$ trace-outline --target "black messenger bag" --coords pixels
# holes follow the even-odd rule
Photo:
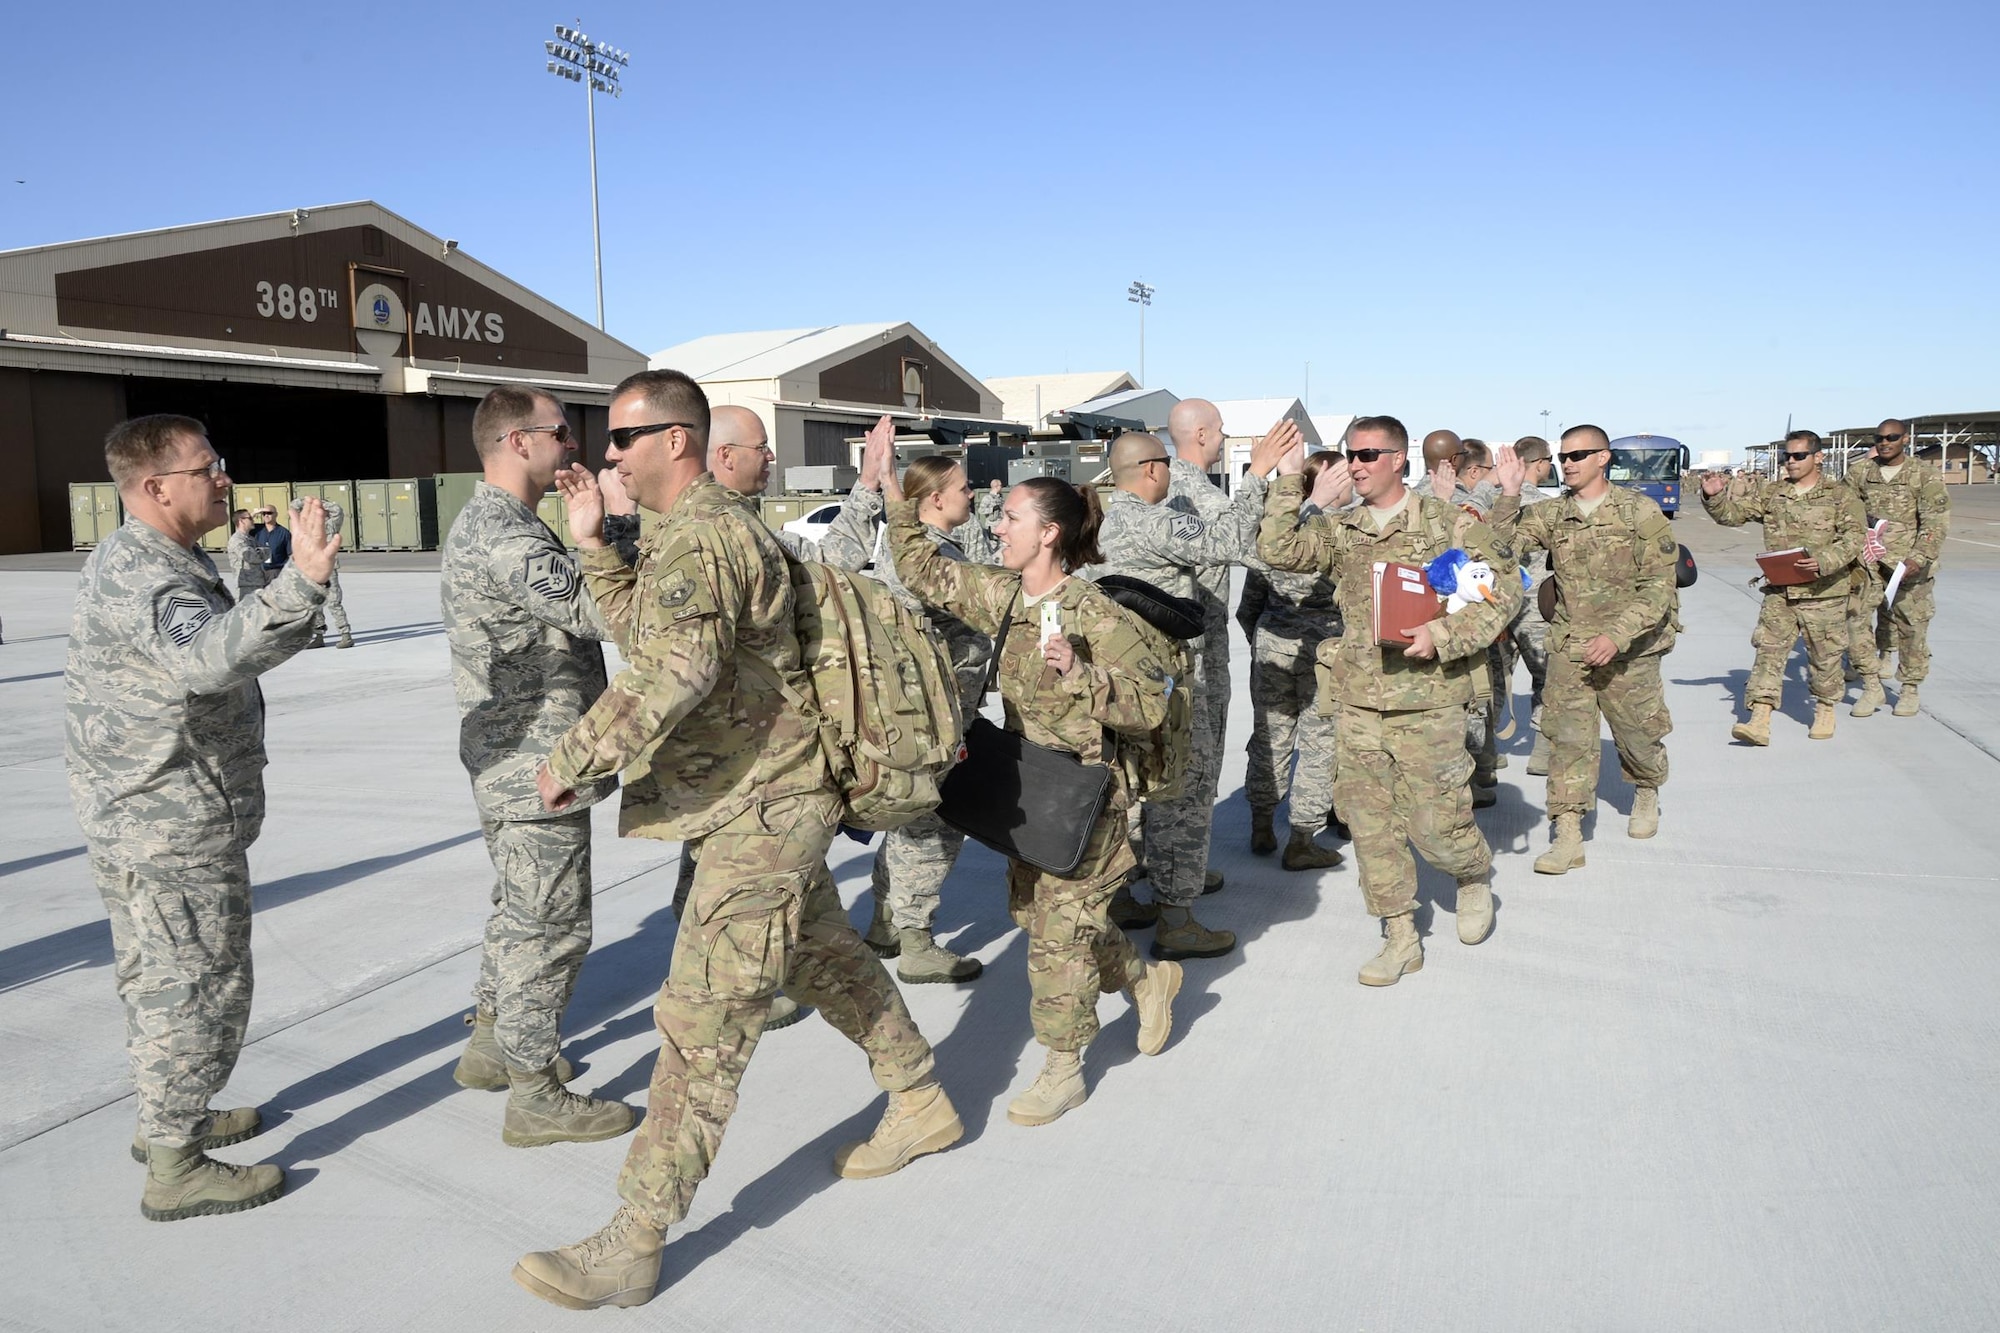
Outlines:
[[[943,783],[937,813],[944,822],[990,849],[1058,876],[1072,875],[1080,866],[1092,832],[1109,799],[1112,770],[1106,765],[1084,764],[1075,754],[1036,744],[979,716],[968,725],[965,741],[967,756],[949,771]]]

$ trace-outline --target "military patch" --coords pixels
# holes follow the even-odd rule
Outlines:
[[[1677,553],[1677,544],[1670,534],[1661,536],[1659,547],[1662,554],[1673,555]]]
[[[524,581],[529,589],[539,595],[552,601],[568,601],[575,597],[581,585],[577,569],[567,556],[553,552],[541,552],[527,556],[525,564]]]
[[[205,600],[187,595],[174,595],[161,605],[159,616],[159,626],[163,635],[180,648],[188,648],[199,631],[213,616],[213,609]]]
[[[1205,534],[1206,526],[1200,518],[1190,515],[1176,517],[1171,526],[1171,534],[1176,540],[1188,541],[1197,540]]]
[[[662,584],[659,595],[661,603],[668,608],[677,608],[684,604],[694,595],[695,589],[694,582],[684,570],[676,569],[669,572]]]

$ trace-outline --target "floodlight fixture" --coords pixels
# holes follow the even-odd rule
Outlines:
[[[1156,288],[1147,284],[1142,280],[1134,280],[1128,288],[1128,303],[1138,304],[1140,308],[1139,331],[1139,381],[1143,387],[1145,381],[1145,310],[1150,307]]]
[[[589,136],[594,265],[599,329],[605,328],[594,111],[595,94],[604,93],[616,99],[622,98],[621,74],[630,61],[629,53],[604,42],[595,42],[577,26],[552,25],[556,41],[544,40],[548,72],[585,87]]]

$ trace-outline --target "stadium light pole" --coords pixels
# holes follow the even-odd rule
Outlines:
[[[1156,289],[1140,280],[1135,280],[1128,288],[1128,302],[1140,305],[1139,338],[1139,379],[1143,387],[1146,380],[1145,367],[1145,311],[1150,306]]]
[[[589,137],[594,261],[598,323],[601,331],[605,326],[594,114],[594,93],[603,92],[617,98],[622,97],[621,72],[629,62],[629,53],[600,41],[595,41],[575,27],[555,24],[556,40],[545,41],[548,73],[585,86]]]

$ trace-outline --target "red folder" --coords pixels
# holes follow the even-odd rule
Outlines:
[[[1819,576],[1798,568],[1795,562],[1808,554],[1805,548],[1801,547],[1760,554],[1755,557],[1767,582],[1774,586],[1789,586],[1813,583]]]
[[[1376,644],[1386,647],[1410,645],[1413,641],[1407,629],[1434,620],[1442,614],[1442,603],[1431,587],[1423,567],[1391,562],[1378,562],[1373,565],[1372,582],[1374,618],[1373,627]]]

